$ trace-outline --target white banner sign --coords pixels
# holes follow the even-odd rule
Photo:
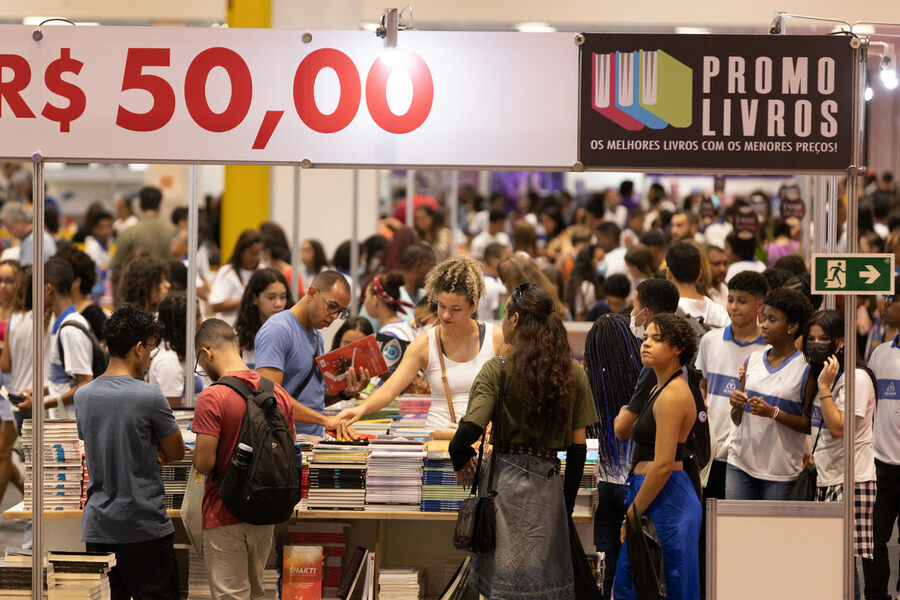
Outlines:
[[[46,160],[86,162],[297,163],[307,159],[315,166],[438,166],[530,168],[571,168],[577,155],[578,52],[573,34],[400,32],[398,49],[384,50],[382,41],[370,32],[311,32],[307,43],[303,31],[199,28],[50,27],[0,26],[0,159],[21,159],[40,153]]]

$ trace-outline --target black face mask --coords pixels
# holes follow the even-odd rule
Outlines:
[[[809,363],[815,365],[824,365],[828,357],[834,354],[834,351],[831,343],[817,342],[806,342],[806,355]]]

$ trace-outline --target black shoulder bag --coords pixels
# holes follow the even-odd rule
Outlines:
[[[815,501],[817,482],[817,470],[814,458],[814,452],[824,424],[824,415],[823,422],[820,426],[815,439],[810,456],[809,461],[802,469],[798,477],[795,481],[789,496],[789,500],[794,501]]]
[[[480,474],[483,467],[487,428],[485,427],[478,454],[477,466],[470,495],[460,506],[453,538],[453,545],[458,549],[478,553],[494,551],[496,540],[494,502],[494,480],[495,470],[492,459],[488,481],[487,494],[479,499],[477,492]],[[492,419],[494,444],[498,445],[500,438],[500,422],[502,418],[502,407],[506,383],[505,358],[500,356],[501,374],[499,396],[496,402]]]
[[[667,593],[662,550],[655,526],[649,514],[642,516],[638,514],[636,507],[632,503],[632,511],[634,518],[634,526],[626,517],[626,542],[632,582],[639,600],[665,600]]]

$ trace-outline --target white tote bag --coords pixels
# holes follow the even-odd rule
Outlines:
[[[191,466],[181,509],[181,518],[190,543],[198,557],[203,555],[202,503],[205,491],[206,476],[197,472],[194,466]]]

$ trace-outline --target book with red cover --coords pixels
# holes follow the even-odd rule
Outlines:
[[[347,387],[347,371],[351,368],[357,369],[365,368],[371,377],[379,376],[388,370],[383,355],[374,335],[369,335],[353,343],[317,357],[316,361],[325,381],[329,395],[336,395]]]
[[[286,545],[283,549],[282,600],[321,600],[322,596],[323,570],[323,546],[308,546]]]

